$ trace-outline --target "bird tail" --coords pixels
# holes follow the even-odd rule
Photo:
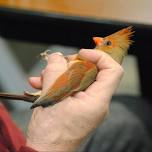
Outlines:
[[[32,109],[33,109],[41,105],[37,104],[34,104],[29,108]]]
[[[33,109],[39,106],[43,106],[43,105],[45,102],[43,98],[42,97],[41,95],[33,104],[30,108]]]
[[[33,104],[30,108],[33,109],[39,106],[45,107],[50,106],[51,106],[57,103],[57,102],[53,100],[54,101],[46,99],[45,99],[41,97],[39,97]]]

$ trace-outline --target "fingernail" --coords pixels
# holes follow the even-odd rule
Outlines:
[[[49,57],[49,62],[61,62],[62,58],[63,58],[63,54],[59,52],[58,52],[51,54]]]
[[[63,56],[64,55],[60,52],[56,52],[52,54]]]

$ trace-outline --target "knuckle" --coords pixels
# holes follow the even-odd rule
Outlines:
[[[122,66],[120,64],[116,63],[113,67],[114,68],[112,68],[114,73],[116,73],[121,76],[124,74],[124,70]]]
[[[120,65],[118,63],[117,70],[119,73],[121,77],[124,73],[124,68]]]

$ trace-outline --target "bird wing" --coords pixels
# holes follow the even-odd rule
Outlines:
[[[72,91],[75,92],[82,91],[89,87],[95,80],[97,75],[97,73],[98,71],[96,66],[95,66],[91,68],[85,73],[85,74],[79,86],[79,87]]]
[[[35,101],[34,105],[38,105],[36,106],[43,105],[47,105],[53,103],[55,103],[61,100],[62,100],[68,96],[69,96],[76,92],[81,91],[85,89],[94,81],[97,71],[96,66],[88,61],[78,60],[76,60],[69,68],[66,72],[61,75],[55,82],[54,84],[44,96],[42,96]],[[95,74],[92,73],[96,72],[95,73]]]

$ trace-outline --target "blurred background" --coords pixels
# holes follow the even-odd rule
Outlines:
[[[26,90],[31,91],[35,91],[28,85],[28,77],[33,75],[38,76],[45,65],[45,62],[39,60],[38,55],[46,49],[50,49],[52,53],[57,51],[61,51],[65,54],[72,54],[77,52],[81,48],[93,48],[94,45],[91,39],[91,36],[105,36],[129,25],[133,25],[135,29],[135,37],[132,37],[135,41],[123,63],[125,73],[121,83],[113,99],[113,103],[118,103],[123,104],[125,110],[119,110],[115,104],[111,111],[118,114],[118,118],[123,115],[126,109],[135,115],[145,125],[145,129],[151,139],[151,100],[151,96],[143,96],[143,88],[147,88],[148,86],[143,86],[144,82],[147,84],[150,79],[147,78],[148,73],[144,71],[142,62],[145,63],[144,60],[149,61],[151,56],[147,55],[148,60],[146,59],[141,60],[143,55],[141,52],[150,45],[149,40],[152,29],[152,1],[148,0],[130,0],[126,1],[122,0],[92,0],[59,0],[61,1],[53,0],[0,0],[0,81],[0,92],[21,93]],[[17,101],[6,101],[1,101],[5,104],[14,120],[21,129],[26,132],[28,123],[32,112],[29,108],[31,104]],[[140,42],[147,42],[143,47]],[[141,79],[141,75],[146,75],[144,79]],[[147,66],[147,62],[143,65]],[[55,26],[57,30],[54,30]]]

